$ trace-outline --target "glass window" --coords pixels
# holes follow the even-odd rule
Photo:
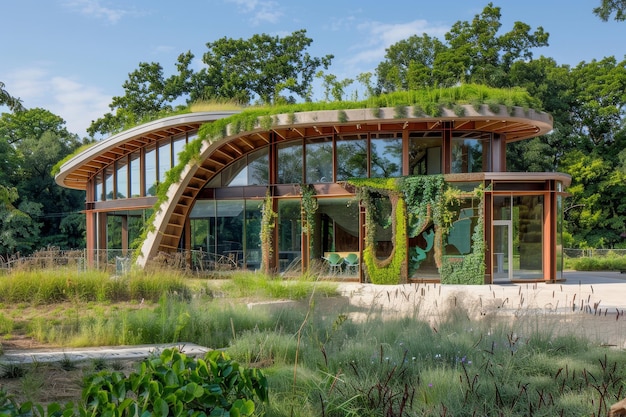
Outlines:
[[[248,185],[265,185],[269,184],[269,147],[263,148],[253,152],[248,155],[248,167],[247,171],[248,177]]]
[[[430,132],[413,132],[410,134],[409,149],[409,175],[433,175],[442,173],[442,140],[441,136],[430,136]]]
[[[210,188],[222,186],[237,186],[260,185],[265,185],[269,183],[269,160],[268,147],[253,152],[235,162],[221,171],[221,177],[224,181],[216,184],[213,180],[210,183]]]
[[[95,186],[95,190],[94,201],[102,201],[104,198],[104,191],[102,177],[103,177],[103,173],[101,172],[95,175],[93,179],[93,183]]]
[[[127,198],[128,194],[128,170],[127,159],[128,158],[124,157],[116,162],[116,183],[117,187],[116,191],[116,198],[120,199]]]
[[[217,253],[223,254],[229,257],[233,262],[238,264],[242,261],[243,241],[244,207],[244,200],[223,200],[221,201],[216,201],[217,211],[216,222],[217,244]]]
[[[278,243],[279,269],[283,272],[297,257],[301,256],[301,208],[300,199],[295,200],[280,200],[278,208]]]
[[[159,163],[158,172],[159,173],[158,178],[159,182],[164,182],[166,177],[166,172],[170,170],[172,166],[172,158],[171,141],[168,139],[160,142],[158,152]]]
[[[174,162],[174,166],[178,164],[179,160],[179,155],[180,153],[184,148],[186,144],[186,139],[184,136],[179,138],[175,138],[173,142]]]
[[[338,139],[336,143],[337,163],[336,181],[343,181],[352,178],[362,178],[367,176],[367,141],[365,135],[355,135],[353,136],[343,136]]]
[[[140,152],[134,152],[129,156],[130,160],[129,164],[130,186],[129,196],[134,197],[141,197],[141,185]]]
[[[302,183],[303,178],[302,174],[303,150],[301,141],[298,141],[285,144],[279,144],[278,149],[278,171],[277,182],[280,184],[297,184]]]
[[[401,134],[381,134],[376,137],[372,137],[370,144],[370,177],[400,177],[402,174],[402,141]]]
[[[105,178],[105,187],[103,191],[103,200],[108,199],[110,200],[114,198],[114,171],[113,166],[106,167]]]
[[[306,144],[306,183],[325,183],[333,181],[333,161],[332,138],[328,137],[329,138],[322,138]]]
[[[145,189],[146,196],[156,196],[157,181],[156,160],[156,147],[153,145],[147,148],[145,154],[145,183],[146,191]]]
[[[261,265],[261,241],[260,237],[261,227],[261,217],[262,219],[261,209],[263,202],[262,200],[247,200],[245,206],[246,210],[245,217],[246,220],[245,225],[244,260],[247,269],[254,270],[260,269]]]
[[[458,173],[487,172],[490,170],[489,161],[490,150],[489,143],[489,139],[477,138],[466,138],[456,137],[452,139],[451,156],[451,173]]]
[[[222,170],[223,186],[247,186],[247,168],[246,159],[245,157],[236,161]]]

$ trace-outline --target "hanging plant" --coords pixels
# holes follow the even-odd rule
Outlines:
[[[314,196],[316,195],[314,187],[303,183],[300,187],[301,196],[302,200],[301,204],[302,216],[301,214],[302,222],[302,233],[308,237],[309,241],[309,248],[313,246],[313,236],[315,228],[315,215],[319,207],[317,199]]]
[[[270,262],[273,251],[273,243],[272,239],[277,217],[277,213],[273,209],[273,199],[268,190],[261,206],[261,226],[260,235],[262,259],[261,267],[263,272],[269,273],[270,267]]]

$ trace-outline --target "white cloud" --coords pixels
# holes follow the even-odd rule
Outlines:
[[[94,17],[98,19],[102,19],[112,24],[116,24],[121,18],[130,13],[130,11],[125,9],[107,7],[101,4],[100,0],[68,0],[63,4],[71,10],[87,16]]]
[[[7,76],[7,85],[11,86],[11,94],[22,99],[23,105],[27,108],[33,108],[37,107],[45,109],[63,118],[66,122],[68,130],[82,137],[86,135],[86,130],[92,121],[101,117],[110,110],[108,106],[111,101],[112,97],[103,93],[100,88],[83,84],[67,77],[51,75],[45,67],[17,70]]]
[[[415,20],[407,23],[392,24],[388,24],[377,22],[363,22],[357,27],[360,31],[365,33],[360,44],[354,44],[353,49],[361,50],[348,60],[352,65],[377,63],[383,60],[387,48],[392,45],[413,35],[420,36],[425,33],[433,37],[442,37],[449,30],[449,26],[431,25],[427,20]]]
[[[270,0],[225,0],[228,2],[236,4],[243,13],[252,15],[251,21],[254,26],[264,23],[277,23],[283,15],[281,7],[277,2]]]

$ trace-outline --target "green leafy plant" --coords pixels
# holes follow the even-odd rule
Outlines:
[[[269,270],[273,246],[272,243],[273,233],[276,222],[277,214],[273,209],[273,200],[268,190],[263,201],[261,209],[262,216],[261,219],[261,228],[260,235],[262,258],[262,270],[267,273]]]
[[[244,369],[223,351],[210,351],[202,360],[189,357],[177,349],[165,349],[159,356],[146,359],[139,365],[139,370],[126,377],[120,372],[102,371],[88,378],[83,397],[88,415],[127,416],[143,415],[178,416],[188,415],[233,416],[252,416],[255,409],[254,399],[263,402],[268,402],[268,385],[265,377],[259,369]]]

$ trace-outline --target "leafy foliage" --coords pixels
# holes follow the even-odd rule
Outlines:
[[[266,378],[259,369],[245,369],[222,351],[211,351],[202,359],[194,359],[175,349],[165,349],[158,357],[145,359],[139,366],[139,370],[126,377],[120,372],[102,371],[87,379],[83,397],[87,412],[93,415],[128,416],[149,414],[165,416],[169,415],[178,416],[188,415],[197,416],[252,416],[255,409],[254,398],[265,403],[268,399],[268,387]]]

